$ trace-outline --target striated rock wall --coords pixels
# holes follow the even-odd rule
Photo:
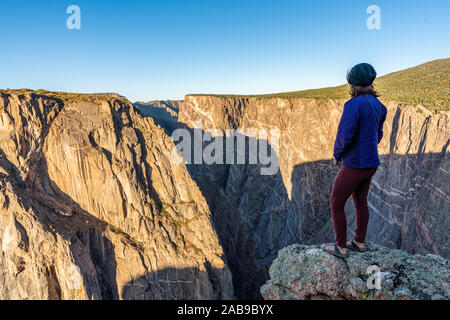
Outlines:
[[[30,93],[0,92],[0,294],[0,299],[207,299],[260,298],[260,288],[269,276],[269,267],[281,249],[294,243],[320,243],[334,240],[328,201],[337,168],[332,165],[332,149],[344,100],[230,98],[187,96],[185,102],[155,102],[133,106],[125,99],[112,95],[81,95],[70,98]],[[432,114],[423,109],[386,102],[388,113],[384,138],[380,146],[382,164],[374,179],[369,198],[371,217],[368,240],[412,253],[431,253],[449,257],[449,140],[448,113]],[[203,129],[280,129],[280,144],[270,146],[281,169],[273,176],[261,176],[260,165],[178,165],[172,161],[173,142],[168,135],[176,128],[194,129],[200,119]],[[347,205],[351,237],[354,220],[353,205]],[[413,298],[438,297],[434,293],[427,296],[409,287]],[[388,292],[384,297],[398,297]],[[350,298],[360,298],[359,293]]]
[[[357,300],[448,300],[450,296],[450,261],[440,256],[431,254],[423,255],[410,255],[403,251],[390,249],[378,245],[370,244],[371,251],[363,253],[352,252],[347,260],[335,257],[322,250],[317,246],[295,245],[282,249],[270,268],[270,278],[261,289],[261,293],[266,300],[340,300],[344,299]]]
[[[225,299],[234,297],[231,274],[211,220],[211,214],[206,201],[183,165],[176,165],[171,161],[172,141],[151,119],[141,117],[127,100],[105,95],[85,96],[70,100],[30,93],[2,93],[0,103],[0,259],[0,299]]]
[[[230,128],[280,129],[281,134],[279,146],[272,146],[272,151],[276,152],[280,168],[279,173],[273,176],[261,176],[258,165],[189,165],[188,169],[207,199],[232,270],[237,297],[257,297],[258,288],[268,278],[267,270],[280,249],[293,243],[317,243],[333,241],[334,235],[330,218],[329,199],[334,179],[338,169],[332,164],[333,144],[345,100],[233,98],[206,96],[187,96],[178,113],[180,124],[192,128],[201,120],[203,129],[219,129],[223,131]],[[411,253],[435,253],[449,258],[450,196],[449,174],[450,170],[450,158],[448,150],[450,138],[449,113],[432,114],[425,109],[387,102],[388,114],[384,129],[384,138],[379,147],[382,164],[374,179],[369,198],[371,217],[368,233],[368,240],[394,248],[405,250]],[[349,225],[349,237],[353,236],[354,210],[350,200],[347,206]]]

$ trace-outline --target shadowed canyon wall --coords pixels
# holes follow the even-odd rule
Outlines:
[[[258,297],[254,290],[267,279],[267,270],[280,249],[292,243],[317,243],[333,241],[334,235],[330,217],[329,200],[334,179],[338,169],[333,164],[332,159],[334,140],[345,100],[230,98],[206,96],[187,96],[178,114],[179,122],[189,127],[194,127],[196,121],[201,120],[203,129],[255,128],[269,130],[276,127],[281,130],[280,145],[274,147],[278,155],[280,172],[273,176],[261,176],[257,165],[189,165],[189,170],[199,185],[208,202],[232,271],[237,297]],[[384,128],[384,138],[379,147],[382,165],[374,178],[369,198],[371,218],[368,234],[368,240],[412,253],[435,253],[449,258],[450,194],[449,176],[450,162],[448,150],[450,135],[448,121],[449,113],[433,114],[424,109],[389,102],[387,119]],[[353,236],[354,209],[350,199],[347,208],[350,231],[349,237]]]

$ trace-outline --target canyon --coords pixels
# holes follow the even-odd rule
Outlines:
[[[267,279],[270,265],[280,249],[294,243],[314,244],[334,241],[333,225],[330,218],[329,199],[334,178],[338,170],[333,164],[332,153],[335,135],[345,100],[232,98],[204,96],[187,96],[178,114],[179,123],[193,128],[196,121],[203,120],[203,128],[246,128],[269,129],[275,127],[281,131],[280,145],[275,147],[280,169],[279,173],[273,176],[260,176],[259,165],[188,165],[188,169],[202,191],[213,213],[214,223],[229,261],[237,296],[258,298],[257,290]],[[368,240],[393,248],[401,249],[411,253],[432,253],[449,258],[449,158],[448,151],[449,141],[448,112],[434,114],[426,110],[419,112],[411,106],[387,101],[388,115],[384,128],[384,138],[379,147],[382,164],[374,179],[369,197],[371,219],[368,234]],[[350,199],[347,206],[350,233],[349,237],[353,235],[354,209]]]
[[[187,95],[183,101],[157,101],[132,103],[118,94],[75,94],[21,90],[0,90],[0,299],[258,299],[275,296],[275,286],[269,291],[259,289],[272,277],[280,277],[283,266],[273,261],[314,247],[291,250],[296,243],[310,246],[333,241],[334,236],[329,207],[329,199],[334,178],[339,168],[333,165],[332,154],[334,140],[345,99],[331,98]],[[416,254],[428,255],[440,264],[435,270],[422,268],[423,272],[444,272],[440,281],[448,283],[450,208],[449,110],[431,111],[423,106],[384,100],[388,112],[383,139],[379,147],[381,165],[374,178],[369,197],[371,216],[367,237],[369,241],[385,247],[381,252],[398,249],[408,253],[391,252],[405,261]],[[195,164],[175,163],[171,155],[176,146],[170,135],[177,129],[195,130],[200,121],[202,130],[215,129],[223,133],[231,129],[280,130],[279,144],[269,144],[271,154],[277,160],[279,169],[274,175],[261,175],[262,164]],[[351,237],[354,224],[354,209],[350,199],[346,207]],[[437,298],[448,296],[445,288],[433,294]],[[264,139],[257,136],[247,136],[247,143]],[[414,291],[410,298],[423,298],[423,294]],[[330,263],[322,254],[318,261],[322,264]],[[349,299],[360,299],[362,295],[348,295]],[[329,293],[329,298],[343,297]]]

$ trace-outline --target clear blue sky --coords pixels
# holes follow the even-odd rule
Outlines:
[[[381,75],[436,59],[450,57],[450,0],[409,1],[401,0],[317,0],[313,1],[293,0],[165,0],[132,1],[55,0],[40,1],[0,0],[0,59],[1,63],[0,88],[25,88],[77,92],[118,92],[133,101],[157,99],[180,98],[189,93],[218,93],[255,94],[288,91],[337,85],[344,83],[346,70],[356,63],[366,61],[373,64]],[[81,31],[66,29],[66,8],[73,4],[79,5],[82,13]],[[367,6],[377,4],[381,9],[382,30],[367,30]]]

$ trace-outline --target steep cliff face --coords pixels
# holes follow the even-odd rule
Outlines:
[[[174,102],[131,105],[126,99],[111,95],[42,95],[9,91],[0,94],[0,299],[199,299],[258,298],[261,286],[269,277],[268,270],[279,250],[294,243],[320,243],[334,240],[328,201],[337,168],[332,165],[332,148],[344,100],[260,98],[226,98],[206,96],[187,96],[183,103]],[[427,110],[387,102],[388,114],[380,150],[382,164],[374,179],[369,198],[371,217],[368,240],[412,253],[431,253],[449,257],[449,147],[448,113],[431,114]],[[275,175],[261,175],[259,164],[178,164],[171,159],[174,144],[168,134],[177,128],[198,128],[199,120],[203,129],[249,129],[280,130],[280,142],[269,146],[280,169]],[[353,205],[347,206],[351,232],[354,222]]]
[[[450,262],[444,258],[433,254],[421,255],[410,255],[403,251],[391,249],[377,245],[371,244],[371,250],[364,253],[357,253],[351,252],[350,256],[346,261],[326,253],[317,246],[293,245],[281,250],[270,268],[270,280],[260,289],[264,298],[270,300],[344,300],[448,300],[450,296]]]
[[[56,95],[43,96],[32,93],[2,92],[0,103],[0,237],[0,299],[220,299],[233,297],[231,274],[211,220],[211,213],[204,198],[184,166],[171,162],[172,140],[151,119],[141,117],[125,99],[104,95],[85,95],[65,100]]]
[[[334,179],[338,169],[333,166],[332,159],[334,140],[345,100],[285,98],[232,98],[208,96],[187,96],[179,111],[179,122],[193,129],[201,121],[203,130],[216,128],[224,131],[230,128],[280,129],[279,146],[272,146],[272,152],[276,153],[280,169],[278,174],[271,176],[260,176],[259,165],[191,165],[187,167],[199,185],[208,202],[232,270],[237,297],[256,297],[257,288],[268,278],[267,270],[279,250],[293,243],[317,243],[332,241],[334,236],[330,218],[329,199]],[[369,198],[371,220],[368,232],[368,240],[412,253],[433,253],[449,257],[450,195],[449,175],[450,161],[448,150],[450,138],[449,113],[433,114],[424,109],[387,102],[388,114],[384,129],[384,138],[379,148],[382,164],[374,179]],[[349,200],[347,206],[351,238],[354,221],[354,209]]]

